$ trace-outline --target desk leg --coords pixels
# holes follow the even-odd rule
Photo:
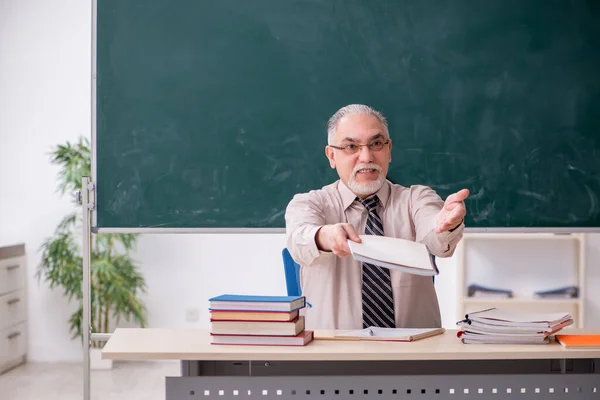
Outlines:
[[[192,361],[182,360],[181,363],[181,376],[184,377],[189,377],[200,376],[200,366],[198,361]]]
[[[219,375],[217,368],[218,363],[214,361],[192,361],[182,360],[180,364],[181,377],[191,377],[210,376],[214,376]]]

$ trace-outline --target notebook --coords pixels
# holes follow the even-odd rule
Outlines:
[[[337,331],[330,335],[319,336],[317,339],[333,340],[349,340],[372,341],[397,341],[410,342],[441,334],[445,332],[445,328],[390,328],[370,327],[365,329],[346,332],[347,331],[341,332]]]
[[[295,336],[302,332],[305,328],[305,323],[304,316],[298,316],[295,320],[287,322],[271,321],[267,322],[261,321],[211,321],[211,333],[225,335],[254,335],[277,336]]]
[[[556,335],[555,338],[562,346],[566,348],[570,348],[591,349],[591,348],[600,349],[600,335]]]
[[[573,320],[567,320],[559,324],[549,327],[539,327],[517,326],[507,326],[487,324],[475,321],[459,321],[457,324],[462,330],[474,333],[487,334],[500,334],[498,335],[507,334],[511,335],[514,334],[542,334],[546,336],[550,335],[568,326],[572,325]]]
[[[258,296],[250,295],[224,294],[209,299],[210,305],[210,310],[263,311],[281,311],[290,312],[305,307],[305,296]]]
[[[536,328],[552,328],[567,322],[573,323],[572,316],[568,313],[534,313],[494,308],[472,312],[465,315],[466,319],[477,323],[500,326],[514,326]]]
[[[355,260],[387,268],[418,275],[430,276],[437,275],[439,271],[435,262],[435,258],[429,252],[426,245],[405,239],[373,235],[358,235],[361,239],[362,243],[358,243],[348,240],[349,247]]]

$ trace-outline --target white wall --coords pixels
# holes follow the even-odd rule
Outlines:
[[[86,1],[1,0],[0,5],[0,241],[1,245],[24,242],[28,253],[29,271],[29,344],[30,358],[34,360],[78,359],[80,352],[78,342],[69,340],[67,320],[75,305],[68,306],[58,290],[51,291],[44,285],[38,285],[33,276],[39,258],[37,250],[45,238],[51,234],[62,216],[71,210],[68,199],[62,200],[55,194],[57,169],[50,166],[48,153],[53,145],[75,139],[80,135],[90,135],[90,11]]]
[[[40,257],[38,250],[44,239],[50,235],[63,215],[72,209],[68,199],[59,197],[55,191],[57,169],[50,165],[47,153],[57,144],[75,140],[81,135],[90,135],[90,9],[88,0],[0,0],[0,245],[24,242],[28,251],[29,285],[29,359],[34,361],[81,360],[80,342],[70,340],[67,320],[75,305],[69,305],[59,290],[51,290],[33,278]],[[140,240],[136,257],[147,280],[149,291],[146,297],[150,327],[208,327],[207,298],[223,292],[246,292],[259,291],[266,294],[283,294],[285,287],[280,252],[285,243],[283,235],[146,235]],[[590,235],[588,242],[588,292],[590,299],[587,303],[588,326],[600,327],[600,295],[592,289],[600,286],[600,235]],[[455,321],[455,259],[440,260],[442,274],[436,281],[444,326],[451,328]],[[186,322],[186,310],[195,308],[200,310],[199,323]],[[556,261],[542,254],[538,262],[551,264]]]

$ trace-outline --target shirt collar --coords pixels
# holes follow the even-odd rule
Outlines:
[[[342,203],[345,210],[354,202],[357,196],[339,179],[338,190],[342,199]],[[390,182],[386,179],[379,190],[374,194],[378,196],[380,203],[384,209],[387,205],[390,193]]]

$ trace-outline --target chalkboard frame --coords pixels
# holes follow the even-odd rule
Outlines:
[[[98,216],[97,201],[97,193],[94,189],[93,197],[92,220],[92,232],[99,233],[185,233],[285,233],[285,228],[247,228],[243,227],[235,228],[172,228],[150,227],[97,227]],[[98,139],[97,130],[97,24],[97,12],[98,0],[92,0],[92,28],[91,75],[91,116],[92,186],[97,182],[97,143]],[[471,227],[467,226],[464,232],[473,233],[487,232],[502,233],[554,233],[559,234],[600,232],[600,227]]]

